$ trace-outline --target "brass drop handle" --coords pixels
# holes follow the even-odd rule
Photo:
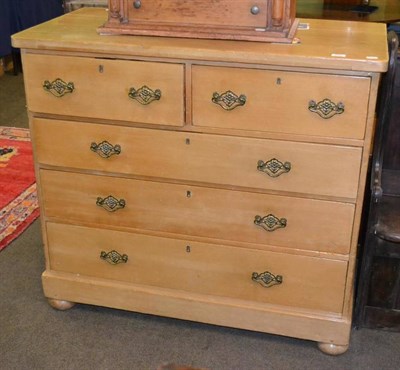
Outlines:
[[[98,197],[96,201],[96,205],[101,207],[107,211],[110,212],[114,212],[120,209],[126,208],[125,207],[126,203],[124,199],[119,200],[111,195],[110,195],[105,198]]]
[[[58,78],[51,82],[49,80],[45,80],[43,83],[43,87],[45,91],[49,92],[56,97],[61,97],[65,95],[66,94],[71,93],[75,90],[74,83],[72,82],[65,83],[62,79]]]
[[[141,104],[143,105],[147,105],[154,101],[162,99],[161,98],[162,94],[160,89],[153,90],[148,87],[149,86],[144,85],[138,89],[131,87],[128,94],[129,98],[133,99],[137,101]]]
[[[238,95],[229,90],[221,94],[217,93],[219,92],[214,92],[212,98],[212,102],[220,106],[225,110],[229,111],[235,109],[236,107],[245,105],[245,104],[247,100],[246,96],[242,94],[238,96]]]
[[[109,252],[101,251],[100,256],[101,259],[113,265],[119,264],[122,263],[127,263],[128,259],[128,255],[124,254],[121,255],[121,254],[114,250],[113,250]]]
[[[259,160],[257,164],[257,170],[265,173],[269,176],[274,178],[279,176],[285,173],[288,173],[291,169],[291,163],[289,162],[284,162],[284,163],[275,158],[272,158],[266,162]]]
[[[344,112],[345,108],[344,103],[340,102],[336,104],[330,100],[328,99],[324,99],[321,101],[317,102],[313,100],[309,101],[308,109],[312,112],[317,114],[324,119],[328,119],[332,117],[337,114],[341,114]]]
[[[119,155],[121,152],[121,146],[117,144],[115,145],[110,144],[108,141],[102,141],[101,143],[97,144],[96,142],[92,142],[90,146],[90,150],[96,153],[101,157],[104,158],[108,158],[112,156],[113,155]]]
[[[272,232],[280,228],[285,228],[287,225],[287,219],[285,218],[279,218],[275,216],[273,214],[269,214],[263,217],[256,215],[254,220],[254,224],[261,227],[265,230],[269,232]]]
[[[283,280],[283,276],[281,275],[275,275],[268,271],[266,271],[261,273],[253,272],[252,275],[251,279],[255,282],[259,283],[260,284],[265,288],[269,288],[275,285],[279,285],[282,284]]]

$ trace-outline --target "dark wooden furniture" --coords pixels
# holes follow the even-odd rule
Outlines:
[[[11,54],[11,34],[20,31],[38,24],[53,18],[59,16],[63,13],[62,0],[2,0],[0,3],[0,56]]]
[[[354,11],[354,6],[365,4],[365,0],[297,0],[296,11],[296,16],[300,18],[317,18],[342,20],[363,21],[389,23],[400,21],[400,4],[399,0],[374,0],[366,1],[367,5],[378,7],[375,11],[368,13]]]
[[[14,68],[14,75],[21,71],[21,64],[19,50],[11,47],[11,35],[19,31],[23,30],[61,15],[63,14],[62,0],[0,0],[0,57],[12,55],[12,57]]]
[[[66,13],[76,10],[82,7],[107,7],[108,5],[108,0],[63,0],[63,6]]]
[[[357,325],[362,327],[381,328],[396,330],[400,330],[400,145],[400,123],[399,119],[400,109],[398,103],[400,96],[400,60],[398,56],[398,40],[396,34],[390,31],[389,37],[390,62],[388,71],[383,80],[379,110],[378,123],[375,140],[372,163],[370,189],[371,195],[366,234],[361,263],[358,288],[356,309]]]
[[[297,27],[298,21],[295,17],[296,7],[296,0],[243,0],[239,1],[223,0],[214,1],[194,0],[189,1],[175,0],[109,0],[108,21],[98,30],[100,34],[123,34],[153,36],[165,36],[207,39],[221,39],[292,43]]]

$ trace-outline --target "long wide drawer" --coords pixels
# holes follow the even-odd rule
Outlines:
[[[240,242],[245,242],[279,246],[291,248],[343,253],[348,253],[350,245],[354,212],[354,204],[297,198],[201,187],[91,175],[48,170],[40,170],[40,181],[44,203],[44,213],[46,217],[89,223],[97,225],[126,227]]]
[[[103,119],[120,120],[163,125],[182,126],[184,122],[184,66],[179,64],[116,60],[78,57],[40,55],[35,54],[24,54],[24,74],[27,93],[28,110],[36,112],[96,118]]]
[[[268,6],[266,1],[258,0],[243,0],[232,3],[232,0],[219,0],[218,2],[190,1],[171,0],[167,1],[161,0],[146,0],[141,7],[129,5],[129,20],[133,22],[145,22],[147,21],[172,25],[180,25],[185,24],[188,26],[196,24],[203,27],[211,26],[248,27],[261,28],[266,26],[268,10]],[[256,13],[252,13],[252,8],[257,8]]]
[[[361,77],[263,70],[217,67],[193,66],[192,73],[193,117],[193,124],[198,126],[276,132],[282,133],[358,139],[364,138],[365,127],[370,85],[370,79],[366,77]]]
[[[74,168],[191,181],[204,182],[223,185],[300,193],[315,195],[340,197],[355,200],[357,196],[358,182],[361,159],[361,148],[233,137],[218,135],[188,133],[126,127],[41,119],[34,118],[33,123],[33,133],[38,163]]]
[[[179,240],[135,234],[52,223],[46,223],[50,269],[69,273],[179,290],[203,294],[220,296],[279,305],[338,313],[342,311],[347,262],[311,257],[285,254],[202,243],[185,240]]]

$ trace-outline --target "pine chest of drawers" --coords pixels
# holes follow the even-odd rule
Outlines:
[[[333,355],[347,350],[351,326],[354,268],[370,144],[373,131],[375,104],[380,75],[388,67],[385,25],[307,20],[298,34],[301,44],[284,45],[231,41],[211,41],[148,37],[98,36],[95,29],[107,17],[103,9],[82,9],[13,36],[13,45],[22,48],[24,73],[40,200],[47,269],[42,276],[44,294],[55,308],[66,309],[79,302],[316,340],[321,350]]]

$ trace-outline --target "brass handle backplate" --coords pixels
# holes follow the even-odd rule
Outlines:
[[[101,251],[100,256],[100,258],[113,265],[115,265],[121,263],[127,263],[128,259],[128,255],[124,254],[121,255],[121,254],[114,250],[113,250],[109,252]]]
[[[90,150],[91,150],[96,153],[101,157],[104,158],[108,158],[112,156],[113,155],[119,155],[121,152],[121,146],[117,144],[113,146],[113,145],[106,141],[102,141],[102,142],[98,144],[94,142],[92,144],[91,142]]]
[[[96,201],[96,204],[104,209],[109,212],[114,212],[119,209],[123,209],[125,207],[126,203],[124,199],[120,199],[120,200],[117,199],[111,195],[110,195],[105,198],[98,197]]]
[[[238,96],[234,93],[229,90],[221,94],[217,93],[219,92],[214,92],[212,98],[212,102],[220,106],[225,110],[229,111],[235,109],[236,107],[245,105],[247,99],[245,95],[242,94]]]
[[[276,158],[272,158],[266,162],[259,160],[257,164],[257,170],[266,173],[268,176],[273,177],[279,177],[281,174],[289,172],[291,169],[291,163],[289,162],[285,162],[283,163],[277,159]]]
[[[136,90],[134,87],[130,88],[128,95],[128,97],[137,101],[141,104],[143,105],[147,105],[156,100],[160,100],[162,93],[161,95],[161,90],[158,89],[154,90],[154,91],[145,85]]]
[[[271,232],[277,230],[275,229],[284,228],[287,226],[287,219],[283,218],[278,218],[272,214],[269,214],[263,217],[256,215],[254,220],[254,224],[261,227],[265,230]]]
[[[252,275],[251,279],[256,282],[262,285],[263,287],[268,288],[273,287],[271,286],[282,284],[283,280],[283,276],[281,275],[275,275],[267,271],[266,271],[262,273],[253,272]]]
[[[73,92],[75,88],[73,83],[71,82],[65,83],[62,79],[58,78],[51,82],[48,80],[44,81],[43,86],[44,90],[51,93],[52,94],[57,97],[61,97],[68,93],[72,93]]]
[[[333,103],[330,99],[325,99],[317,103],[313,100],[310,101],[309,104],[308,108],[311,112],[316,113],[321,117],[325,119],[328,119],[332,117],[337,114],[342,114],[344,111],[344,105],[341,101],[337,104]]]

